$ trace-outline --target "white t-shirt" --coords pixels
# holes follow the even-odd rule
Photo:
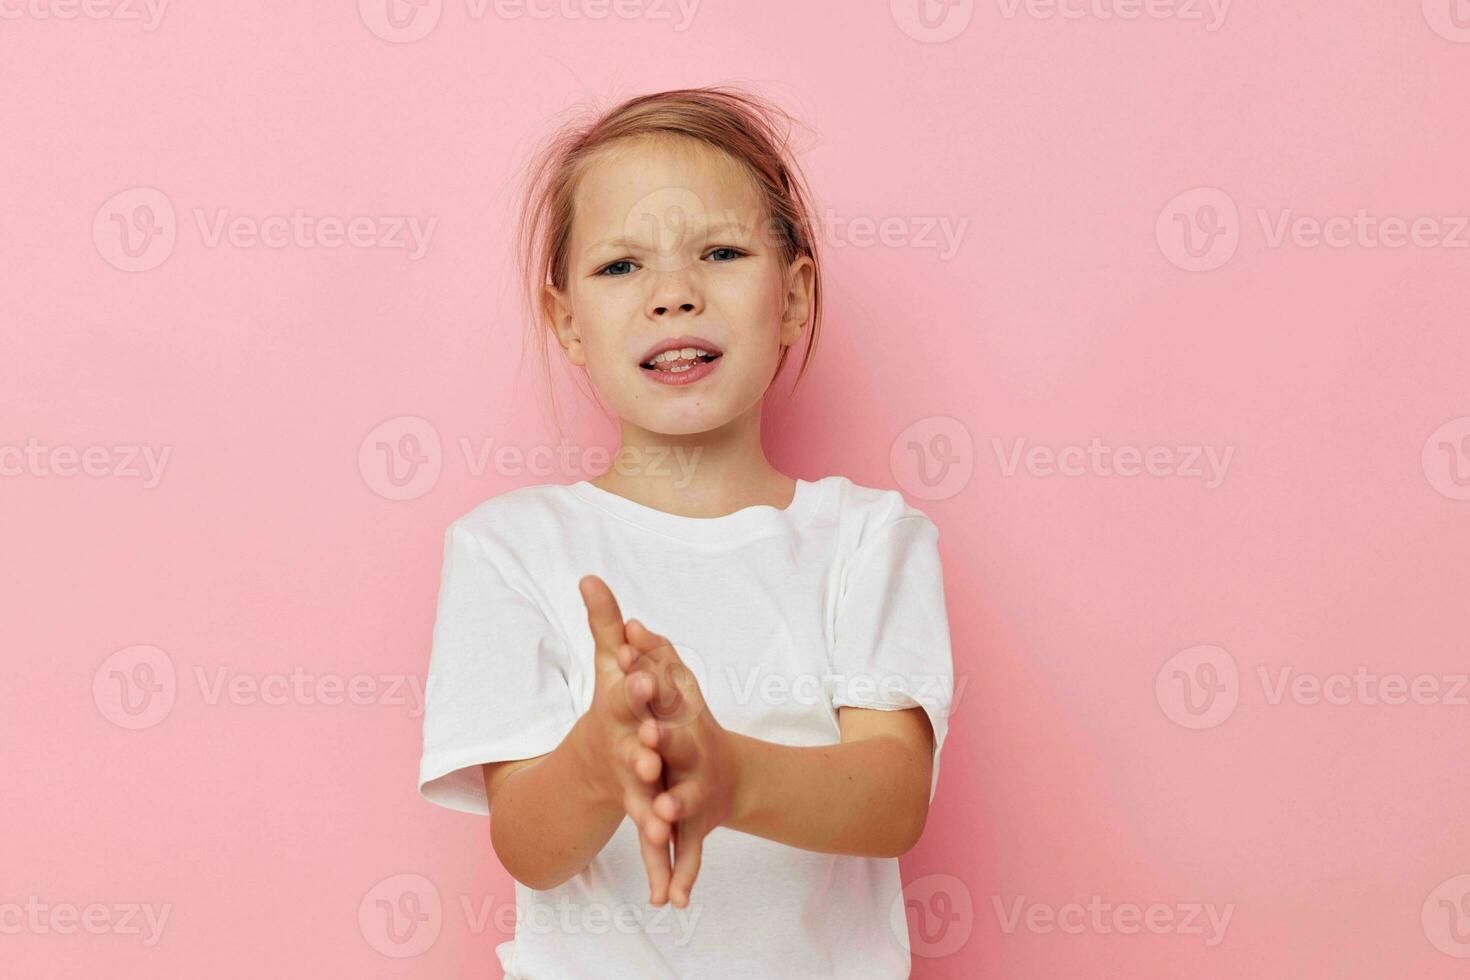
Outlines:
[[[430,657],[419,790],[431,802],[470,813],[488,815],[481,763],[533,757],[553,750],[591,703],[594,647],[577,581],[594,573],[610,586],[623,614],[668,637],[697,679],[715,719],[729,730],[772,742],[807,746],[840,743],[837,706],[926,710],[935,735],[932,798],[954,685],[936,525],[899,494],[832,477],[799,482],[787,508],[756,504],[717,518],[690,518],[650,508],[584,481],[523,487],[492,497],[449,525]],[[689,907],[651,907],[635,826],[627,816],[587,868],[556,888],[541,892],[516,882],[516,938],[496,947],[506,977],[515,980],[590,978],[737,980],[741,978],[906,978],[911,969],[898,861],[812,852],[722,827],[708,834]]]

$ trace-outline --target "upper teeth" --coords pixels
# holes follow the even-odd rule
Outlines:
[[[699,348],[686,347],[681,349],[677,348],[666,351],[656,356],[646,363],[654,363],[684,359],[692,359],[698,356],[708,356],[709,352]]]

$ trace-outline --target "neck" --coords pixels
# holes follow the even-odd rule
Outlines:
[[[695,434],[673,435],[650,431],[623,420],[620,427],[620,446],[611,469],[588,481],[601,488],[658,510],[690,517],[719,517],[758,503],[784,508],[791,502],[796,482],[779,471],[767,459],[761,441],[761,402],[757,402],[750,410],[716,429]]]

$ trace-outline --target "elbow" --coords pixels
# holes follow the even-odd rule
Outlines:
[[[564,877],[559,880],[551,878],[540,878],[533,875],[520,873],[507,866],[507,870],[515,881],[533,890],[540,891],[549,891],[564,883],[570,876]]]
[[[520,884],[537,891],[548,891],[558,887],[575,876],[576,872],[568,873],[560,873],[555,869],[537,869],[524,867],[510,855],[503,853],[497,849],[496,854],[502,865],[514,880]]]
[[[901,818],[896,821],[894,830],[883,853],[876,856],[896,858],[903,856],[915,847],[920,839],[927,822],[928,802],[926,789],[924,795],[913,805],[905,809]]]
[[[522,859],[522,852],[507,842],[500,839],[501,834],[492,808],[490,823],[490,834],[492,851],[506,871],[517,882],[533,890],[546,891],[556,888],[574,876],[578,872],[562,873],[557,868],[531,867]]]

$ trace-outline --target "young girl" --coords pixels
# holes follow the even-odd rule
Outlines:
[[[896,858],[918,841],[936,785],[953,677],[936,526],[894,491],[862,487],[841,476],[794,480],[771,465],[761,445],[761,404],[793,346],[806,335],[806,365],[820,321],[821,279],[808,196],[771,106],[738,90],[710,87],[637,97],[547,145],[524,203],[523,246],[536,319],[620,419],[621,443],[614,466],[589,481],[521,487],[485,501],[449,525],[433,636],[419,790],[429,802],[489,817],[492,848],[516,881],[518,926],[496,953],[511,980],[606,978],[903,978],[910,973],[906,917]]]

